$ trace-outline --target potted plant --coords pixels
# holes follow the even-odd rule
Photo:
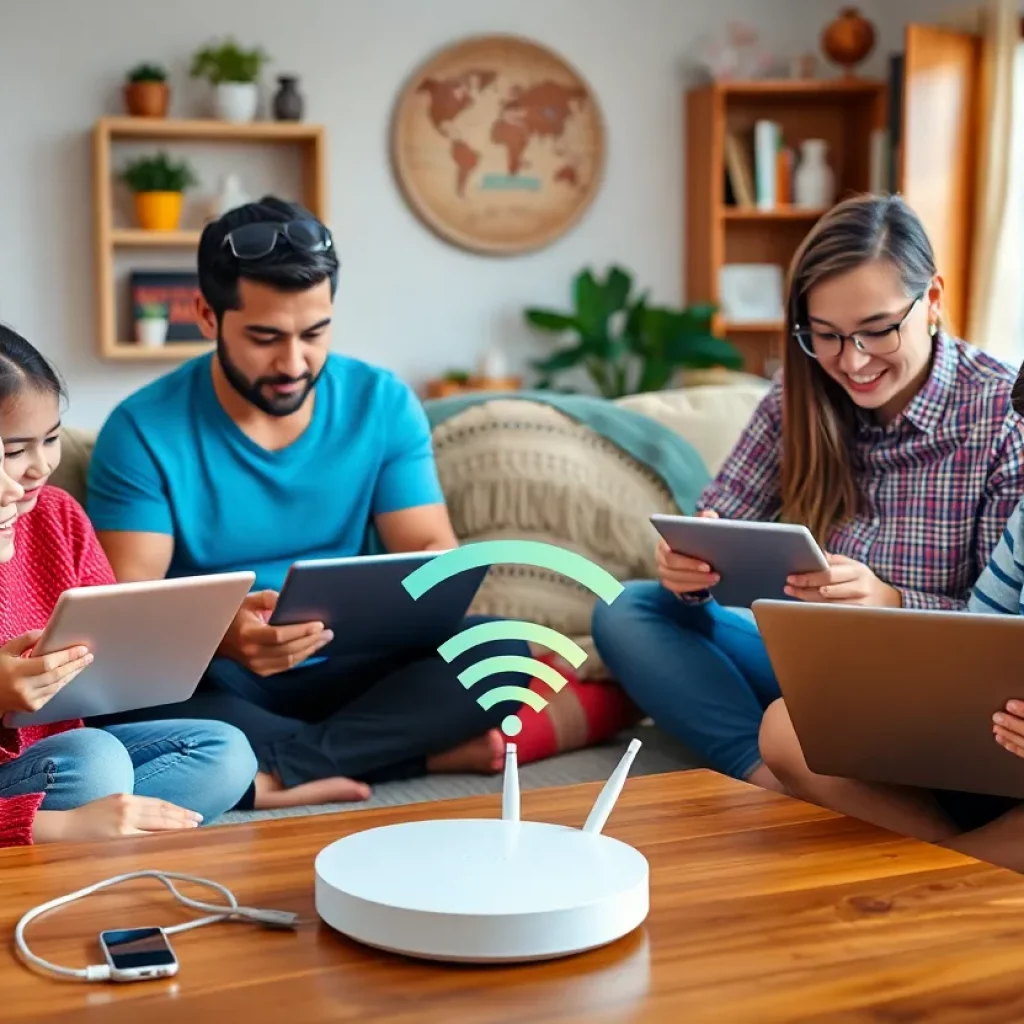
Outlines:
[[[143,303],[138,308],[135,323],[136,341],[146,347],[158,347],[163,345],[166,339],[169,321],[166,307],[159,303]]]
[[[228,39],[218,45],[211,44],[195,52],[190,73],[193,78],[206,77],[215,88],[214,100],[216,116],[230,122],[248,122],[254,120],[258,109],[259,95],[257,83],[261,69],[270,58],[260,47],[248,50],[239,47],[233,39]]]
[[[140,157],[130,163],[122,172],[122,178],[135,195],[135,211],[139,226],[145,230],[160,231],[176,230],[180,222],[184,191],[198,183],[197,179],[190,166],[184,161],[174,162],[162,151],[155,155]]]
[[[647,292],[634,297],[632,276],[620,267],[612,267],[601,281],[587,268],[574,277],[574,310],[566,313],[534,308],[524,311],[528,324],[562,338],[571,335],[574,342],[532,365],[540,375],[539,388],[550,388],[557,373],[583,368],[601,396],[612,399],[636,393],[659,390],[672,384],[679,369],[742,368],[742,356],[731,342],[713,335],[710,325],[716,308],[709,304],[694,304],[680,310],[648,304]]]
[[[144,63],[138,65],[128,72],[123,90],[126,105],[130,115],[135,116],[162,118],[166,117],[170,92],[167,82],[167,74],[162,66]]]

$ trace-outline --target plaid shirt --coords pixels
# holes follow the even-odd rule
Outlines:
[[[1010,395],[1015,373],[1012,368],[961,341],[938,334],[931,375],[903,412],[891,423],[882,427],[866,413],[858,418],[855,465],[865,511],[833,532],[826,548],[867,565],[880,578],[900,592],[905,608],[964,609],[972,586],[986,564],[1024,490],[1024,424],[1011,408]],[[718,475],[700,497],[699,508],[713,508],[722,518],[772,521],[778,517],[782,418],[782,381],[779,373]]]

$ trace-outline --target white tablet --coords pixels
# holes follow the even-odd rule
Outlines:
[[[359,556],[297,561],[290,569],[269,622],[274,625],[322,622],[335,633],[332,642],[316,653],[316,657],[371,656],[418,650],[431,653],[461,628],[461,622],[490,567],[467,569],[443,581],[415,600],[402,585],[406,576],[443,552],[432,551]]]
[[[231,622],[253,584],[256,574],[249,571],[69,589],[61,595],[34,653],[45,654],[84,644],[93,653],[94,661],[38,711],[8,713],[3,717],[6,727],[22,727],[116,713],[184,701],[193,694]]]
[[[821,571],[829,568],[826,557],[807,528],[800,525],[670,515],[657,513],[650,516],[651,522],[673,551],[705,561],[722,578],[710,591],[721,605],[748,608],[757,599],[791,600],[784,592],[787,576]]]

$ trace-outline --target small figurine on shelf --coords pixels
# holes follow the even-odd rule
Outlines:
[[[166,118],[169,103],[170,93],[165,69],[159,65],[142,63],[138,65],[128,73],[123,91],[126,106],[131,116]]]
[[[239,176],[234,173],[228,173],[220,177],[218,192],[209,202],[207,214],[207,220],[216,220],[230,210],[246,204],[252,200],[242,186]]]
[[[734,20],[727,24],[725,41],[715,40],[709,43],[705,41],[700,48],[699,60],[706,71],[716,81],[757,78],[770,74],[775,69],[776,59],[759,44],[759,35],[749,22]]]
[[[148,348],[161,347],[165,342],[169,323],[167,308],[159,303],[144,303],[139,307],[135,323],[136,340],[141,345]]]

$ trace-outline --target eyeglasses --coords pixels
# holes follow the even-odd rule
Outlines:
[[[235,257],[242,260],[251,260],[263,258],[272,252],[282,237],[295,249],[310,252],[321,252],[330,249],[334,243],[330,232],[319,220],[305,218],[284,222],[260,222],[243,225],[228,233],[222,245],[228,246]]]
[[[901,331],[902,327],[924,295],[917,296],[903,315],[895,322],[884,327],[869,330],[865,329],[848,335],[838,332],[795,326],[792,335],[806,355],[816,359],[827,359],[838,358],[842,353],[844,344],[848,339],[860,353],[879,356],[894,354],[900,347],[902,339]]]

